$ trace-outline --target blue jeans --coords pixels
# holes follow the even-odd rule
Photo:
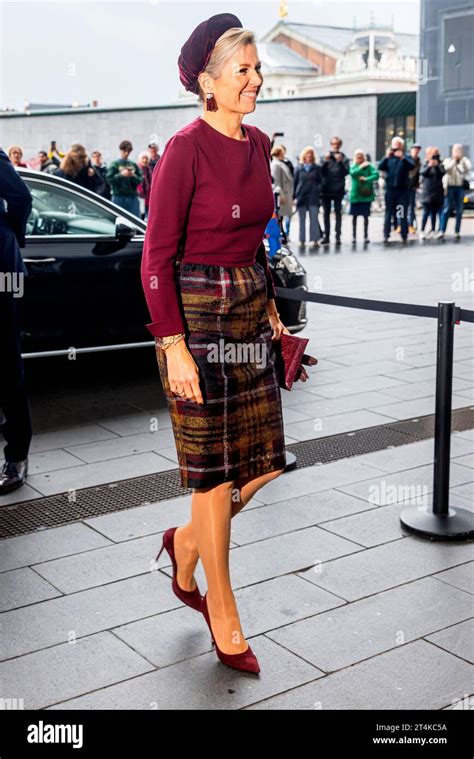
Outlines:
[[[417,228],[416,209],[416,189],[408,190],[408,207],[407,211],[408,225],[416,229]]]
[[[461,226],[461,220],[464,207],[464,197],[465,191],[462,186],[448,186],[448,192],[444,204],[441,218],[440,231],[444,233],[446,230],[451,211],[454,207],[456,213],[455,228],[455,233],[459,233]]]
[[[408,190],[396,189],[387,189],[385,193],[385,208],[384,231],[384,238],[388,239],[390,235],[392,223],[392,219],[397,219],[401,227],[401,233],[402,239],[406,240],[408,235],[408,229],[407,212],[409,199],[408,196]]]
[[[320,239],[321,233],[318,217],[318,213],[319,207],[316,205],[302,205],[298,207],[299,223],[299,241],[304,243],[306,239],[306,214],[309,213],[310,221],[310,241],[316,241]]]
[[[141,218],[140,213],[140,209],[138,196],[134,196],[112,195],[112,201],[122,208],[132,213],[139,218]]]

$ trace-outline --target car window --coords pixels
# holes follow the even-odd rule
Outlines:
[[[28,179],[27,183],[32,196],[32,210],[28,220],[26,234],[30,236],[55,235],[92,235],[115,236],[115,221],[116,217],[112,212],[65,188]]]

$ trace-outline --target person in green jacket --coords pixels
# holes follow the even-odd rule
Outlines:
[[[379,172],[370,162],[366,160],[366,156],[363,150],[357,149],[354,154],[353,161],[350,167],[349,171],[352,181],[350,193],[350,213],[352,217],[353,243],[356,243],[357,218],[359,215],[364,217],[364,242],[369,243],[368,232],[369,217],[372,203],[375,196],[373,184],[379,177]]]
[[[121,156],[120,158],[110,163],[106,178],[112,189],[112,201],[121,207],[132,213],[139,218],[141,218],[137,188],[142,181],[143,177],[141,170],[136,163],[130,160],[129,156],[133,149],[132,143],[126,139],[120,143],[119,148]]]

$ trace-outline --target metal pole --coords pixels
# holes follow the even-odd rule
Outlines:
[[[456,308],[454,302],[438,302],[438,322],[436,380],[435,429],[434,453],[433,496],[432,510],[427,506],[414,507],[410,505],[400,513],[400,521],[403,527],[412,533],[425,537],[448,540],[462,540],[474,537],[474,514],[465,509],[449,507],[449,483],[451,420],[454,328],[456,319]]]
[[[433,489],[433,513],[443,516],[449,515],[449,488],[452,394],[453,354],[455,315],[455,307],[453,302],[439,302],[438,307],[437,362],[436,385],[434,460]]]

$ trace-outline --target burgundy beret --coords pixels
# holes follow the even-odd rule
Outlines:
[[[186,90],[198,93],[198,75],[205,69],[217,40],[228,29],[236,27],[242,28],[242,24],[236,16],[230,13],[223,13],[212,16],[198,25],[184,44],[178,59],[179,77]]]

